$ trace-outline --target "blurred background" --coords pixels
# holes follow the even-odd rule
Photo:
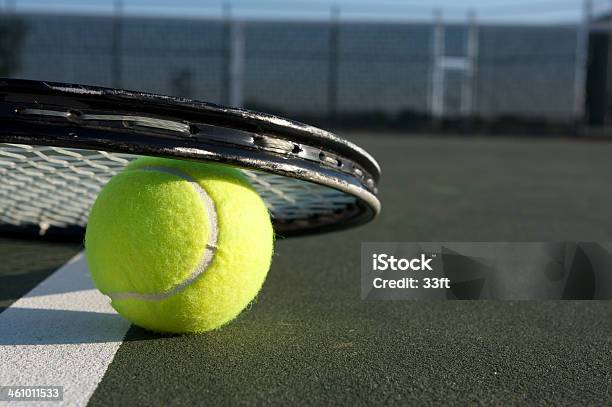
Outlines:
[[[612,111],[608,98],[612,85],[610,34],[612,30],[612,1],[607,0],[411,1],[316,0],[310,1],[215,1],[67,0],[53,1],[3,0],[0,23],[0,76],[88,84],[168,94],[275,113],[332,129],[394,130],[585,135],[609,135]]]

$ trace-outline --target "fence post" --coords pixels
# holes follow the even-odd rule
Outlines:
[[[331,8],[331,15],[329,35],[328,74],[327,102],[328,108],[328,118],[332,127],[333,127],[337,124],[338,104],[338,80],[339,36],[339,28],[340,10],[337,5]]]
[[[245,49],[243,23],[239,21],[232,21],[230,26],[229,61],[228,69],[229,71],[228,98],[229,106],[236,107],[243,107],[243,83],[245,59]]]
[[[581,22],[577,29],[576,51],[574,73],[574,107],[573,105],[574,118],[576,122],[584,122],[585,114],[586,73],[588,54],[588,46],[593,5],[591,0],[583,0],[583,12]]]
[[[430,92],[431,114],[435,120],[444,117],[445,73],[441,63],[445,53],[445,28],[442,19],[442,12],[439,10],[434,10],[434,23],[432,47],[433,54],[431,84]]]
[[[117,88],[122,88],[122,56],[123,48],[122,44],[123,18],[123,4],[122,0],[115,0],[114,5],[114,11],[112,23],[112,33],[111,66],[111,79],[112,87]]]
[[[472,117],[475,113],[476,102],[475,98],[476,92],[476,77],[477,73],[478,47],[478,27],[475,13],[472,10],[468,15],[467,39],[466,44],[466,61],[467,59],[466,70],[464,73],[464,79],[462,83],[461,102],[461,112],[464,117]]]
[[[223,40],[222,86],[222,103],[227,106],[236,107],[243,107],[243,85],[245,58],[245,48],[243,23],[233,18],[231,3],[223,3]]]
[[[231,81],[231,20],[232,6],[230,2],[226,2],[222,4],[222,41],[221,48],[222,59],[221,68],[221,86],[222,86],[220,98],[223,105],[230,105]]]
[[[243,83],[244,71],[245,51],[243,23],[232,18],[232,12],[231,3],[223,3],[223,38],[222,91],[222,103],[227,106],[236,107],[243,107]]]

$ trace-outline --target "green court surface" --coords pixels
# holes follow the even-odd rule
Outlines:
[[[90,400],[89,405],[372,405],[462,405],[471,404],[612,405],[612,302],[606,301],[369,301],[360,300],[360,243],[366,241],[499,241],[612,240],[612,142],[565,139],[495,138],[344,134],[373,154],[383,167],[380,191],[383,208],[380,217],[365,227],[325,235],[278,241],[271,271],[258,300],[234,322],[214,332],[191,336],[164,336],[131,327]],[[14,262],[0,266],[0,279],[11,273],[26,278],[34,267],[31,260],[20,274]],[[31,252],[30,244],[1,241],[0,253],[18,252],[21,244]],[[46,246],[68,259],[79,247]],[[37,271],[40,280],[45,277],[44,267]],[[2,298],[7,303],[10,296],[7,289]]]

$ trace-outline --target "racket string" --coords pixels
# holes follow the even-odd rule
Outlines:
[[[103,185],[137,156],[128,154],[54,147],[13,144],[0,144],[0,227],[4,224],[19,227],[39,226],[41,234],[50,227],[62,228],[86,225],[89,210]],[[311,182],[253,170],[242,170],[262,197],[274,219],[281,222],[301,221],[342,212],[356,204],[356,198],[343,192]]]

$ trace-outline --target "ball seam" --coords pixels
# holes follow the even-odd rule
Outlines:
[[[131,171],[153,171],[165,173],[178,177],[190,183],[199,195],[202,200],[206,210],[209,223],[209,233],[208,240],[204,248],[204,252],[200,260],[192,273],[183,281],[168,289],[158,293],[141,293],[128,291],[124,292],[118,292],[104,293],[113,301],[126,300],[130,299],[148,301],[161,301],[171,297],[183,291],[192,284],[204,274],[213,260],[217,249],[218,231],[219,233],[217,212],[213,201],[204,188],[194,179],[189,175],[181,171],[176,169],[158,166],[145,166]]]

